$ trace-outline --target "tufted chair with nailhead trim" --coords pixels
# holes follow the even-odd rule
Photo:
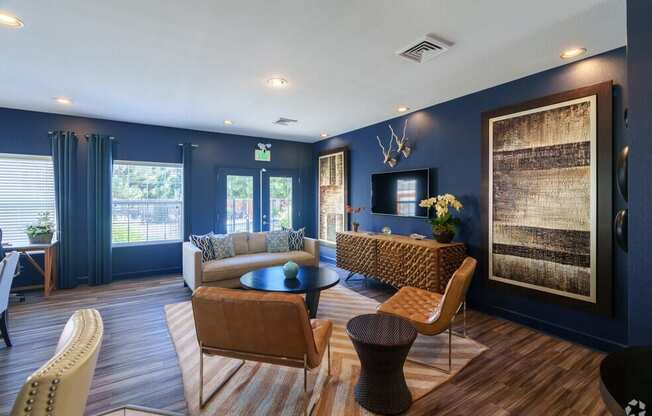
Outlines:
[[[54,356],[40,368],[28,377],[17,397],[10,416],[83,416],[103,336],[103,324],[99,311],[92,309],[77,310],[68,321],[60,337]]]

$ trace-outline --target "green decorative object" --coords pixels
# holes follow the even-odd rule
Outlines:
[[[283,267],[283,271],[286,279],[296,279],[297,276],[299,271],[299,267],[298,264],[292,261],[288,261]]]
[[[391,235],[392,233],[392,231],[390,227],[388,226],[384,226],[381,231],[382,231],[383,234],[387,235]]]

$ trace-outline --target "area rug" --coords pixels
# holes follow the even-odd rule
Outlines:
[[[303,370],[252,362],[247,362],[240,370],[203,409],[199,409],[199,353],[190,301],[166,306],[165,311],[169,330],[178,355],[189,415],[302,415],[306,406],[313,415],[366,415],[371,413],[362,408],[355,402],[354,391],[360,368],[358,357],[345,330],[346,322],[354,316],[367,313],[374,313],[378,303],[340,285],[322,292],[318,312],[318,318],[331,320],[334,325],[331,341],[332,355],[332,376],[327,376],[326,353],[321,368],[312,370],[309,380],[310,391],[308,405],[303,395]],[[413,399],[417,400],[449,380],[473,359],[486,350],[485,346],[467,338],[453,336],[453,371],[450,375],[422,365],[406,362],[404,371]],[[434,337],[418,336],[408,357],[447,367],[448,334],[441,334]],[[238,362],[231,359],[206,356],[204,360],[204,397],[207,397]]]

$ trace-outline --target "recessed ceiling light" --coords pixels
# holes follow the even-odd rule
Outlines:
[[[568,59],[576,57],[582,55],[587,52],[587,48],[573,48],[566,50],[561,53],[560,56],[563,59]]]
[[[6,26],[14,28],[22,28],[24,25],[22,21],[17,17],[13,15],[6,12],[1,12],[0,10],[0,25]]]
[[[288,85],[288,81],[286,79],[279,77],[274,77],[267,80],[267,84],[269,87],[279,89],[284,88]]]
[[[399,106],[397,109],[398,112],[401,113],[405,112],[409,110],[409,107],[405,106]]]
[[[64,105],[70,105],[72,104],[72,100],[69,98],[61,96],[57,97],[54,97],[54,100],[58,103]]]
[[[224,120],[224,124],[227,125],[232,125],[233,123],[232,121],[227,119],[228,120]]]
[[[320,135],[321,138],[325,138],[329,136],[328,135],[326,132],[322,132]]]

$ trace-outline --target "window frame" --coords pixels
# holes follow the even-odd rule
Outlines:
[[[179,239],[161,240],[151,240],[136,242],[113,242],[113,206],[114,202],[113,193],[113,185],[111,192],[111,244],[112,248],[161,245],[183,243],[184,239],[184,227],[185,223],[184,218],[185,213],[184,194],[184,178],[183,163],[144,161],[130,160],[114,159],[112,165],[112,174],[111,179],[113,183],[113,169],[117,164],[121,165],[136,166],[146,166],[161,167],[178,168],[181,172],[181,178],[180,182],[181,188],[181,195],[180,202],[181,206],[180,237]]]

